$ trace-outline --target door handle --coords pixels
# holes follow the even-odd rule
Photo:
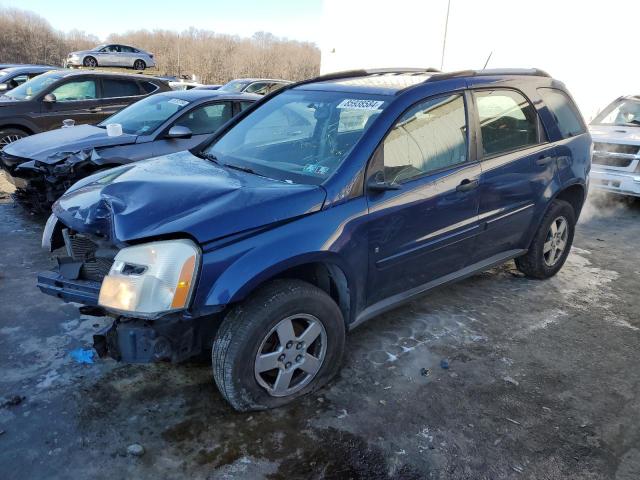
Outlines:
[[[555,158],[551,156],[542,156],[535,161],[536,165],[541,166],[545,166],[554,161]]]
[[[478,179],[471,180],[467,179],[465,179],[460,182],[460,184],[456,187],[456,191],[463,192],[472,190],[478,187],[479,183]]]
[[[97,113],[102,111],[102,108],[98,107],[93,107],[86,109],[91,113]]]

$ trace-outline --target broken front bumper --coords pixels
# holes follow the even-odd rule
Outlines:
[[[66,278],[58,271],[39,272],[37,279],[37,286],[43,293],[57,297],[67,302],[74,302],[92,306],[98,306],[98,300],[101,284],[101,282],[88,280],[83,280],[77,279],[73,280]]]

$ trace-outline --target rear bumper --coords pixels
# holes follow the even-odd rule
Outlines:
[[[613,193],[635,196],[640,196],[640,173],[615,171],[593,165],[590,173],[591,181],[591,187],[598,190]]]
[[[56,271],[39,272],[37,279],[37,286],[43,293],[54,296],[68,302],[77,302],[85,305],[98,306],[98,301],[101,283],[96,281],[82,280],[69,280]]]

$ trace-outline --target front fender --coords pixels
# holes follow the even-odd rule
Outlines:
[[[241,301],[264,282],[293,267],[314,263],[322,263],[336,266],[344,273],[351,298],[350,311],[354,314],[364,302],[364,288],[368,263],[368,238],[366,232],[366,201],[361,197],[332,208],[309,215],[229,245],[203,253],[203,259],[200,277],[193,306],[197,309],[230,304]]]

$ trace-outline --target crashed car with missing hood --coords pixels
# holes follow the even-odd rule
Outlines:
[[[0,153],[0,167],[4,169],[10,182],[16,186],[16,197],[34,209],[49,210],[51,204],[75,182],[95,172],[152,157],[189,149],[200,143],[235,115],[261,97],[256,95],[239,93],[221,93],[205,90],[194,91],[166,92],[150,96],[127,107],[96,125],[79,125],[41,133],[18,140],[6,146]],[[120,127],[107,127],[115,123]]]

